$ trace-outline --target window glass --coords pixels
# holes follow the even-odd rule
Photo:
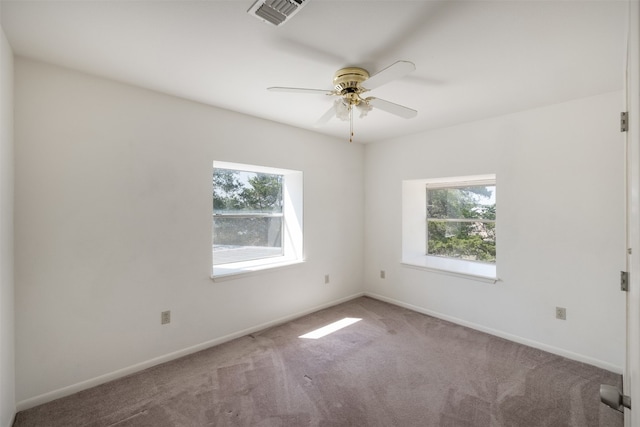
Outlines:
[[[427,185],[427,246],[426,251],[428,255],[492,263],[496,263],[496,239],[495,226],[496,214],[495,185],[486,185],[451,187],[437,187],[433,188]]]
[[[283,175],[219,168],[214,168],[213,177],[213,264],[215,265],[252,260],[283,255]]]

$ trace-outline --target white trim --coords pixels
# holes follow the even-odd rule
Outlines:
[[[424,181],[427,189],[456,188],[482,186],[494,186],[496,183],[496,179],[495,175],[479,175],[475,176],[455,177],[418,180],[420,181]]]
[[[16,412],[21,411],[106,383],[163,363],[168,362],[247,335],[256,332],[285,323],[315,312],[364,296],[379,300],[423,314],[428,315],[525,345],[605,369],[615,373],[622,373],[621,367],[602,361],[564,350],[493,329],[485,327],[450,316],[370,292],[361,292],[311,308],[214,339],[170,353],[74,384],[63,387],[16,403]]]
[[[408,181],[416,181],[425,183],[430,188],[442,188],[456,186],[466,186],[489,185],[495,185],[496,179],[496,174],[482,174],[484,175],[461,176],[455,177],[433,178],[410,180]]]
[[[401,262],[401,265],[407,268],[411,268],[419,270],[433,272],[441,274],[473,280],[494,284],[500,280],[497,276],[487,276],[468,272],[456,271],[428,266],[409,263],[405,262]]]
[[[102,375],[30,398],[21,401],[16,404],[16,410],[21,411],[67,396],[92,387],[136,373],[148,368],[186,356],[211,347],[222,344],[241,337],[285,323],[315,312],[346,302],[364,295],[363,293],[358,293],[286,316],[248,328],[217,338],[139,363]]]
[[[444,320],[482,332],[524,345],[535,348],[580,362],[594,366],[619,374],[623,372],[623,367],[606,362],[542,343],[481,325],[421,307],[410,304],[370,292],[364,292],[365,296],[405,308],[414,311]]]
[[[626,345],[625,354],[626,364],[623,379],[624,394],[629,395],[635,400],[640,399],[640,253],[640,126],[637,119],[640,115],[640,81],[639,77],[640,65],[640,7],[638,1],[628,1],[627,53],[625,68],[625,96],[626,110],[629,115],[629,130],[625,133],[626,141],[626,218],[626,230],[627,244],[625,250],[632,247],[632,253],[627,252],[626,269],[629,273],[629,290],[626,295]],[[640,412],[637,406],[635,410],[624,409],[624,426],[629,427],[640,425]]]
[[[244,277],[251,276],[264,272],[277,270],[303,264],[306,260],[283,260],[279,256],[275,262],[265,262],[265,259],[261,259],[259,263],[255,263],[254,266],[233,267],[234,265],[241,264],[246,264],[250,262],[243,263],[221,264],[223,265],[214,266],[211,278],[214,282],[218,282],[236,279]],[[217,269],[219,273],[215,273]]]
[[[278,175],[285,175],[289,173],[298,173],[299,171],[292,170],[280,168],[270,167],[257,165],[253,165],[219,161],[213,161],[213,168],[229,169],[238,170],[246,172],[252,172],[269,174]]]

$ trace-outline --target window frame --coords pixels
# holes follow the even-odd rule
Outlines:
[[[211,278],[217,281],[255,273],[263,270],[289,266],[304,262],[303,245],[303,172],[294,170],[219,161],[213,161],[212,174],[214,169],[226,169],[243,171],[253,173],[262,173],[282,176],[282,213],[226,214],[215,214],[212,203],[211,238],[211,259],[212,265]],[[230,217],[237,218],[241,216],[254,217],[282,217],[282,231],[281,235],[282,245],[282,255],[272,255],[255,259],[214,265],[213,232],[215,218]]]
[[[498,282],[497,269],[498,259],[495,264],[426,254],[427,242],[427,186],[452,187],[458,186],[495,185],[497,194],[497,180],[495,174],[408,180],[402,181],[402,265],[413,268],[477,280],[490,283]],[[496,247],[499,241],[496,237]],[[498,223],[496,219],[496,228]]]

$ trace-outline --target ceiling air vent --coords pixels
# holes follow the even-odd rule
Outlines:
[[[247,12],[261,20],[275,26],[279,26],[288,20],[293,16],[306,4],[308,0],[257,0]]]

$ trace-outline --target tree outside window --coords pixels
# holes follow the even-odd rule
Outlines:
[[[496,263],[496,232],[495,225],[496,219],[495,184],[491,185],[437,187],[433,188],[427,186],[427,255],[437,256],[490,263]]]
[[[214,265],[230,263],[283,255],[283,175],[219,168],[214,168],[213,177],[213,251]]]

